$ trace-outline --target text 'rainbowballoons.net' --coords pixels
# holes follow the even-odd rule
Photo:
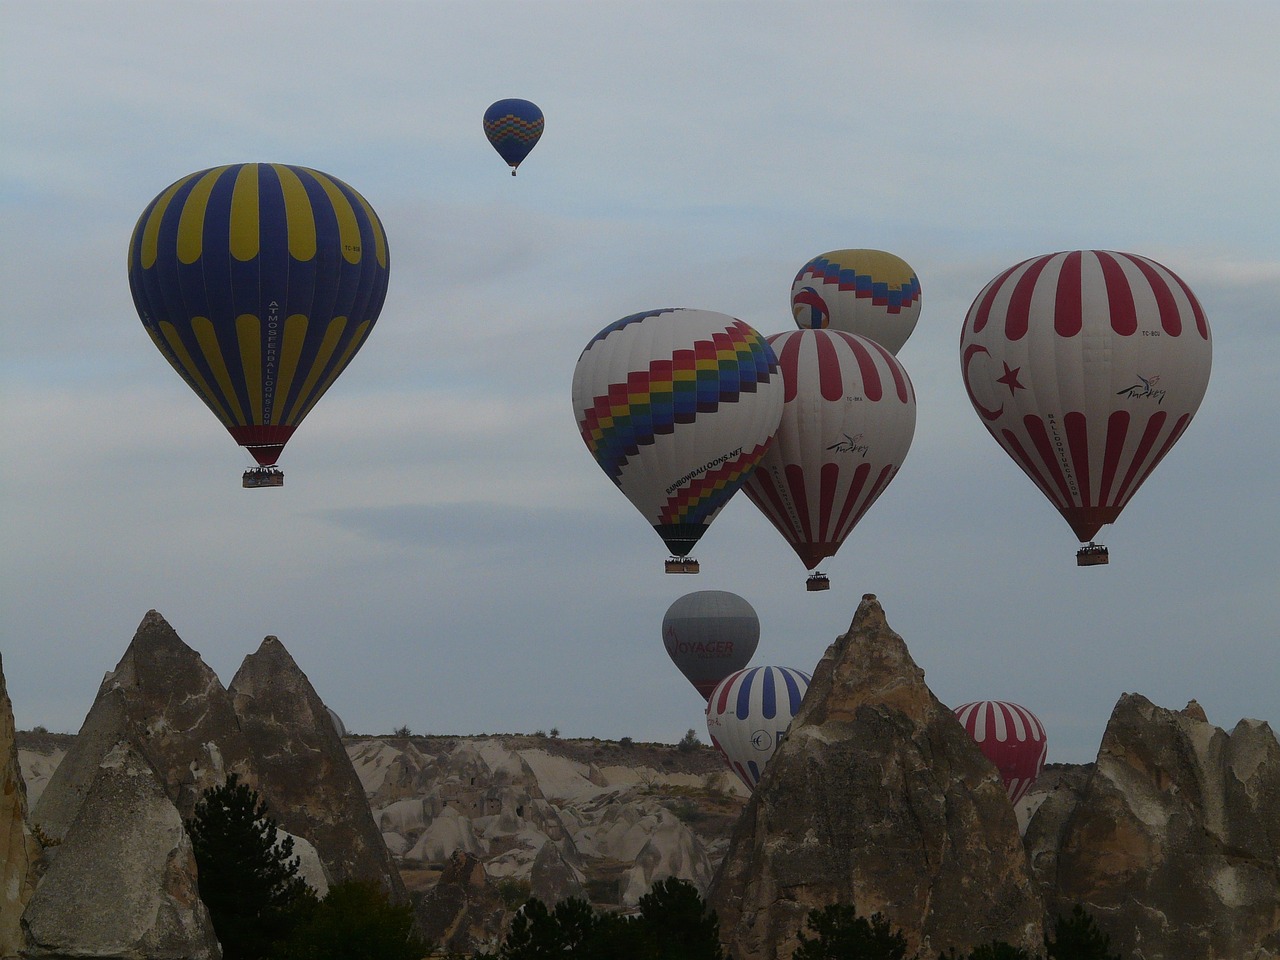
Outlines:
[[[606,327],[591,339],[577,361],[572,382],[572,402],[581,437],[599,466],[652,525],[674,557],[685,558],[764,453],[776,432],[783,405],[783,387],[773,350],[759,333],[742,321],[718,312],[687,309],[661,309],[630,315]]]
[[[790,668],[770,666],[745,669],[729,675],[713,690],[706,708],[707,727],[712,744],[721,754],[726,763],[750,791],[755,789],[768,762],[785,736],[793,717],[798,711],[811,680],[810,675]]]
[[[146,206],[133,232],[128,255],[128,276],[134,303],[144,326],[160,352],[261,467],[283,480],[273,466],[298,425],[348,364],[369,335],[383,305],[389,278],[389,251],[382,224],[367,201],[347,184],[317,170],[281,164],[243,163],[196,172],[173,183]]]
[[[977,295],[965,319],[960,342],[961,371],[972,405],[988,431],[1064,517],[1081,542],[1092,541],[1103,524],[1112,523],[1190,423],[1207,389],[1212,357],[1210,328],[1202,307],[1188,286],[1168,268],[1140,255],[1083,249],[1024,260],[996,277]],[[1081,565],[1087,565],[1091,546],[1078,554]]]
[[[1003,701],[978,701],[961,705],[953,710],[961,724],[1000,773],[1009,799],[1015,804],[1022,799],[1041,774],[1047,755],[1047,738],[1042,724],[1032,712],[1017,704]]]

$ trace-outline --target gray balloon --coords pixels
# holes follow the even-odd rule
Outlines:
[[[756,649],[760,632],[758,616],[750,604],[740,596],[726,591],[709,590],[694,592],[681,597],[672,604],[663,619],[662,636],[667,653],[678,668],[706,700],[721,679],[747,666]]]

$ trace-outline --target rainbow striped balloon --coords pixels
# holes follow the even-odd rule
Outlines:
[[[1001,774],[1010,801],[1015,804],[1024,797],[1041,773],[1047,754],[1047,738],[1042,724],[1032,712],[1017,704],[1003,701],[978,701],[961,705],[953,710],[961,724],[975,741],[983,753],[997,768]]]
[[[913,269],[901,258],[891,253],[872,249],[847,249],[828,252],[813,258],[801,268],[794,279],[791,294],[792,310],[797,326],[802,329],[831,329],[866,337],[880,344],[891,353],[896,354],[912,333],[920,315],[922,294],[920,282]]]
[[[584,349],[573,372],[572,401],[580,435],[599,466],[651,524],[675,557],[686,557],[718,513],[740,487],[772,441],[782,411],[783,387],[773,350],[759,333],[742,321],[718,312],[684,309],[661,309],[627,316],[597,332]]]
[[[136,309],[154,344],[239,443],[263,466],[273,465],[294,431],[367,340],[382,307],[389,279],[389,252],[384,228],[368,202],[347,184],[317,170],[281,164],[245,163],[221,166],[190,174],[167,187],[145,208],[133,232],[128,255],[129,282]]]
[[[754,790],[768,762],[785,736],[794,715],[798,711],[811,680],[811,675],[790,668],[774,666],[763,666],[740,670],[724,678],[712,691],[706,709],[706,720],[711,741],[730,768],[750,790]]]

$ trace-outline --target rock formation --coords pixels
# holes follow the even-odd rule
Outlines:
[[[196,867],[191,845],[180,816],[149,763],[124,740],[108,751],[86,792],[78,813],[63,836],[59,851],[27,907],[22,922],[28,939],[24,956],[30,960],[69,960],[73,958],[183,958],[187,960],[217,960],[221,954],[207,911],[198,896]]]
[[[267,636],[256,652],[246,657],[227,690],[255,763],[258,778],[254,784],[280,828],[313,844],[331,881],[363,880],[381,885],[394,899],[403,900],[407,896],[397,870],[373,818],[362,787],[327,709],[303,671],[276,637]]]
[[[0,659],[0,958],[16,957],[23,942],[20,926],[21,915],[35,888],[37,867],[40,859],[40,848],[27,825],[27,800],[25,786],[19,763],[12,709]]]
[[[471,955],[480,950],[488,950],[503,938],[513,909],[520,903],[505,904],[494,883],[489,880],[482,862],[470,854],[457,852],[449,858],[435,887],[422,898],[417,913],[425,937],[449,955]]]
[[[1031,882],[1014,812],[995,769],[983,756],[947,708],[934,697],[901,638],[889,628],[879,603],[870,595],[863,598],[847,634],[833,643],[817,667],[805,699],[735,829],[708,898],[719,915],[722,936],[736,960],[775,960],[792,956],[810,910],[837,903],[853,904],[862,916],[880,912],[908,939],[908,955],[935,956],[952,945],[962,952],[997,938],[1037,953],[1041,947],[1043,906]]]
[[[182,817],[189,819],[203,790],[221,784],[232,771],[249,783],[257,781],[248,743],[242,734],[228,694],[216,675],[155,610],[147,613],[115,670],[107,674],[74,742],[52,776],[32,813],[32,819],[50,838],[60,838],[70,826],[104,756],[122,739],[131,742],[153,766]]]
[[[1183,712],[1158,707],[1139,695],[1125,694],[1115,705],[1093,770],[1071,804],[1071,792],[1064,793],[1058,809],[1042,805],[1028,827],[1028,840],[1048,849],[1055,845],[1042,839],[1060,835],[1055,858],[1033,851],[1036,872],[1044,889],[1053,892],[1047,904],[1051,914],[1066,913],[1079,901],[1111,937],[1113,950],[1132,960],[1272,960],[1280,956],[1280,744],[1267,723],[1242,719],[1230,734],[1209,723],[1194,700]]]

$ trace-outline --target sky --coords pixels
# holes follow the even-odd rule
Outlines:
[[[1092,761],[1116,699],[1130,691],[1177,710],[1194,697],[1225,730],[1245,716],[1280,725],[1280,506],[1276,497],[1280,278],[1280,6],[1269,3],[667,2],[263,2],[0,0],[0,504],[0,652],[18,727],[74,732],[147,611],[156,608],[226,683],[266,634],[277,636],[352,732],[470,734],[558,730],[562,736],[675,742],[691,727],[706,741],[701,699],[666,657],[659,630],[668,605],[690,590],[727,589],[749,600],[762,622],[755,662],[811,670],[872,592],[944,704],[1003,698],[1033,709],[1048,730],[1050,763]],[[917,433],[900,473],[829,562],[830,592],[806,593],[803,564],[744,495],[731,501],[698,544],[699,576],[664,575],[665,546],[593,461],[577,432],[569,396],[574,363],[595,332],[629,313],[677,305],[726,312],[769,334],[791,329],[790,282],[810,257],[851,246],[891,250],[913,266],[924,290],[921,320],[899,355],[918,394]],[[150,343],[131,301],[125,269],[128,237],[147,202],[187,172],[242,160],[300,164],[324,170],[357,188],[383,219],[392,256],[388,298],[368,342],[288,444],[282,489],[242,490],[239,475],[251,462]],[[989,279],[1028,256],[1083,247],[1139,252],[1176,271],[1204,304],[1214,339],[1213,376],[1194,423],[1102,539],[1112,551],[1108,567],[1077,568],[1070,528],[981,426],[960,379],[958,339],[967,308]],[[514,179],[481,133],[484,108],[507,96],[536,101],[547,116],[543,138]]]

